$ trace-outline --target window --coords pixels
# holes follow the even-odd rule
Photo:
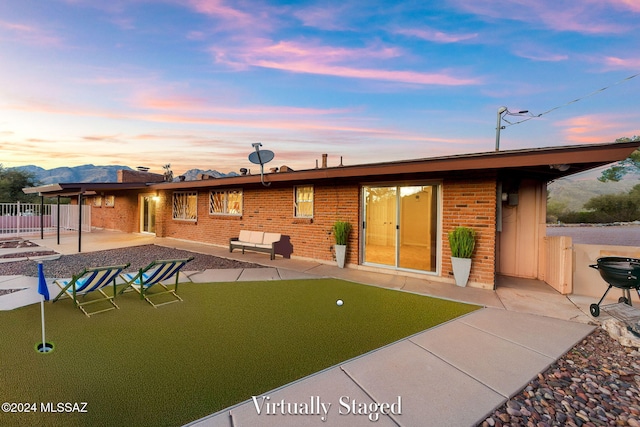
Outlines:
[[[242,209],[243,195],[242,190],[222,190],[220,191],[211,191],[209,194],[209,214],[214,215],[214,214],[223,215],[234,215],[238,216],[242,215]]]
[[[114,207],[115,205],[115,196],[113,195],[108,195],[104,197],[104,206],[107,207]]]
[[[173,192],[173,219],[193,221],[197,220],[197,192]]]
[[[100,196],[94,196],[92,199],[92,203],[93,207],[101,207],[102,205],[102,197]]]
[[[294,203],[295,213],[295,217],[300,218],[313,218],[313,186],[309,185],[310,186],[298,186],[294,187],[294,196],[295,198]]]

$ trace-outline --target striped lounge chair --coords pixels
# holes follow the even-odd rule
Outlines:
[[[144,299],[154,307],[183,300],[177,294],[179,275],[181,269],[189,262],[195,258],[193,257],[183,259],[163,260],[157,260],[142,268],[136,273],[123,273],[119,276],[126,282],[126,286],[118,292],[121,294],[130,287],[140,294],[141,299]],[[174,299],[161,303],[154,303],[149,299],[156,296],[170,294]],[[171,279],[175,276],[175,281],[173,285],[173,289],[168,288],[163,282]],[[148,292],[155,285],[164,289],[159,292]]]
[[[103,267],[87,268],[83,269],[79,274],[75,275],[70,279],[58,279],[53,282],[61,288],[60,293],[53,299],[53,303],[64,297],[68,297],[72,299],[75,305],[87,316],[119,308],[113,300],[116,295],[116,280],[123,270],[127,268],[130,264]],[[97,303],[107,301],[112,305],[107,308],[91,312],[86,311],[84,307],[91,304]],[[103,289],[109,285],[113,285],[113,291],[111,295],[106,294]],[[97,298],[88,298],[88,294],[97,295],[92,292],[95,292],[101,296]]]

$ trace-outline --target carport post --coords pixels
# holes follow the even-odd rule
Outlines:
[[[57,195],[57,244],[60,245],[60,199],[60,195]]]
[[[79,218],[78,239],[78,252],[81,252],[81,248],[82,230],[82,193],[79,193],[78,198],[79,214]]]
[[[42,194],[40,197],[40,239],[43,240],[44,238],[44,221],[43,217],[44,211],[44,197]]]

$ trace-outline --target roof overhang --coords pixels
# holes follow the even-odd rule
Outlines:
[[[142,189],[147,187],[147,183],[59,183],[57,184],[51,184],[33,187],[27,187],[22,189],[25,194],[36,194],[40,196],[49,197],[61,196],[64,197],[71,197],[79,195],[91,195],[99,192],[121,190]]]
[[[58,196],[72,196],[99,192],[148,189],[152,191],[245,186],[261,186],[261,181],[276,184],[288,184],[300,182],[347,181],[364,182],[406,179],[425,179],[493,173],[507,174],[533,178],[546,182],[602,166],[625,159],[640,146],[637,142],[628,142],[566,146],[485,152],[401,161],[311,169],[298,171],[267,173],[262,177],[257,174],[192,181],[153,183],[92,183],[54,184],[22,189],[26,194],[36,194],[47,197]]]
[[[625,159],[640,146],[638,142],[595,144],[487,152],[402,161],[312,169],[292,172],[268,173],[264,175],[264,180],[269,183],[308,182],[328,180],[389,180],[414,176],[433,177],[449,174],[458,175],[463,172],[474,173],[505,171],[524,176],[530,176],[547,182]],[[184,189],[238,186],[255,184],[260,186],[261,176],[255,175],[229,177],[205,180],[150,184],[149,188],[156,190],[165,189]]]

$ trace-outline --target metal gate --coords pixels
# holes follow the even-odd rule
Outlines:
[[[37,235],[42,229],[46,235],[56,233],[58,225],[61,232],[77,231],[80,224],[79,211],[78,205],[61,205],[24,203],[19,202],[15,203],[0,203],[0,237],[16,237]],[[91,232],[91,207],[87,205],[82,205],[82,232]]]

